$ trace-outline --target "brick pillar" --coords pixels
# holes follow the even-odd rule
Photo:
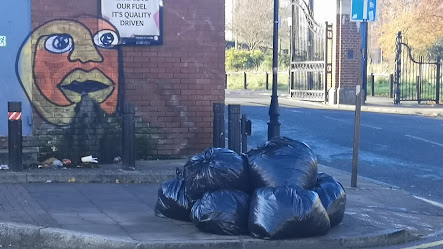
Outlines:
[[[351,0],[337,0],[337,18],[335,27],[336,48],[335,54],[336,58],[335,63],[335,80],[332,91],[330,94],[330,103],[349,104],[355,104],[355,86],[361,83],[361,36],[359,32],[359,23],[350,21],[351,5]]]

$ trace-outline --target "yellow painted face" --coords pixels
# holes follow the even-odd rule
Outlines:
[[[65,125],[70,123],[75,115],[75,107],[86,95],[98,103],[103,110],[110,115],[116,111],[119,82],[119,55],[117,47],[119,40],[118,32],[111,24],[104,20],[95,18],[81,18],[76,20],[59,20],[48,22],[35,30],[22,48],[19,59],[18,70],[21,82],[29,98],[38,111],[48,122],[59,125]]]

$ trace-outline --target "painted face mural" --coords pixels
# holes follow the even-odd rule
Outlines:
[[[118,31],[106,20],[94,18],[79,18],[75,20],[59,20],[51,21],[37,28],[26,41],[21,49],[17,63],[17,73],[29,99],[41,116],[51,123],[58,125],[66,125],[71,123],[75,115],[76,107],[83,97],[88,96],[100,105],[101,109],[108,114],[116,112],[119,86],[119,53],[118,49],[119,39]]]

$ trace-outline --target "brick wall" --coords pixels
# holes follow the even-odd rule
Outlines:
[[[358,31],[356,22],[350,22],[350,16],[346,14],[344,15],[337,15],[337,20],[336,31],[337,35],[336,52],[336,70],[338,73],[334,76],[337,84],[336,87],[343,88],[350,87],[354,87],[360,83],[361,59],[361,39],[359,31]],[[352,52],[353,54],[352,58],[348,58],[348,53]]]
[[[100,26],[83,16],[99,18],[99,3],[95,0],[32,0],[32,27],[34,31],[29,43],[31,58],[27,58],[36,78],[29,83],[22,83],[32,98],[35,112],[34,137],[26,145],[40,147],[40,161],[50,156],[78,158],[86,154],[95,154],[109,160],[120,153],[121,107],[124,103],[134,103],[136,107],[137,158],[169,158],[189,156],[211,145],[212,141],[212,103],[224,101],[224,62],[225,58],[224,23],[224,1],[216,0],[164,0],[163,31],[163,46],[121,46],[116,50],[106,50],[96,47],[87,39],[83,41],[85,27],[93,30]],[[90,94],[86,97],[80,97],[70,91],[63,91],[64,96],[60,94],[54,84],[58,84],[59,71],[77,64],[88,70],[98,66],[114,84],[113,91]],[[73,32],[72,37],[76,45],[69,55],[53,55],[41,49],[50,32],[57,33]],[[101,54],[104,59],[94,61],[91,57]],[[58,38],[61,42],[69,40],[65,37]],[[89,57],[82,61],[81,56]],[[66,57],[70,60],[61,62]],[[72,59],[75,54],[77,62]],[[27,89],[26,84],[33,86]],[[59,46],[59,42],[51,45]]]

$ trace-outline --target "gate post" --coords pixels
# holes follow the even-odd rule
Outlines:
[[[13,171],[23,171],[22,156],[22,121],[21,117],[22,115],[21,110],[22,112],[21,102],[8,102],[8,152],[9,168]]]
[[[440,56],[438,56],[437,59],[436,80],[436,104],[439,104],[440,96],[440,86],[441,68],[441,64],[440,60],[441,60]]]
[[[396,40],[396,56],[395,60],[396,64],[395,67],[395,93],[394,104],[400,104],[400,96],[401,92],[400,87],[401,62],[401,58],[402,48],[401,49],[402,43],[402,33],[400,32],[399,31]]]

